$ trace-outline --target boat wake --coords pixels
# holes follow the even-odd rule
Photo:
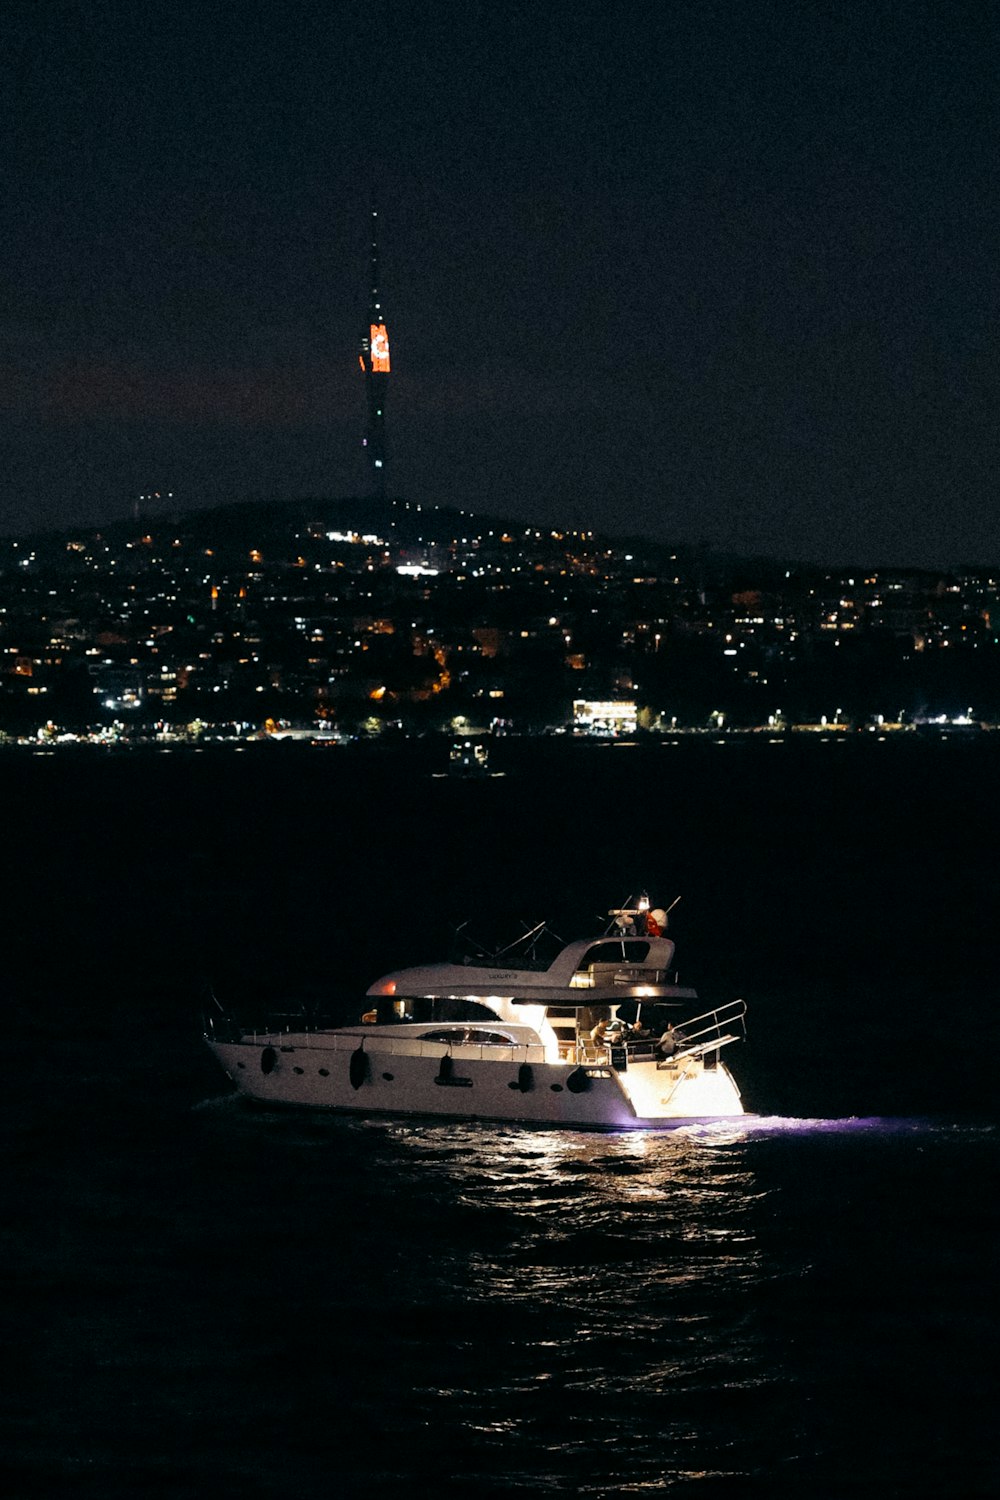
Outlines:
[[[853,1116],[837,1118],[746,1115],[735,1120],[699,1122],[677,1127],[692,1135],[713,1140],[736,1140],[798,1135],[812,1136],[822,1134],[870,1134],[882,1136],[953,1135],[991,1136],[1000,1133],[1000,1123],[993,1121],[954,1120],[938,1117]]]

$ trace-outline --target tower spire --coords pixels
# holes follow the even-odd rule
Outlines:
[[[385,409],[390,369],[389,344],[379,285],[379,216],[377,206],[373,200],[370,218],[370,293],[368,323],[361,337],[360,365],[365,379],[367,414],[366,432],[363,440],[366,473],[376,498],[384,500],[386,493]]]

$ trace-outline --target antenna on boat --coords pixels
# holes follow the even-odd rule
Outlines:
[[[497,951],[494,957],[498,958],[520,944],[525,943],[545,929],[546,925],[546,921],[544,919],[533,927],[527,930],[519,937],[512,942]]]
[[[609,909],[608,915],[611,920],[604,932],[609,933],[616,927],[622,935],[634,934],[638,930],[656,937],[662,935],[666,930],[668,915],[681,900],[680,896],[676,897],[665,910],[661,908],[653,908],[648,894],[644,890],[638,897],[630,896],[622,907]]]
[[[468,919],[455,926],[452,942],[457,955],[460,945],[464,945],[473,950],[475,957],[480,959],[492,957],[490,951],[474,937],[464,932],[469,924]],[[461,961],[467,964],[472,962],[472,957],[466,956]]]
[[[205,981],[205,988],[207,993],[207,997],[210,1001],[218,1010],[221,1014],[226,1015],[225,1008],[219,1000],[215,992],[214,985],[210,979]]]

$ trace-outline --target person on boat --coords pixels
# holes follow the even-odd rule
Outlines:
[[[657,1045],[657,1054],[664,1059],[674,1056],[685,1039],[683,1033],[668,1022],[666,1028],[662,1034]]]
[[[621,1044],[635,1041],[649,1035],[641,1026],[638,1021],[631,1022],[619,1016],[612,1021],[607,1031],[607,1041]]]
[[[609,1023],[607,1019],[602,1019],[594,1026],[590,1033],[590,1041],[593,1046],[600,1048],[606,1045]]]

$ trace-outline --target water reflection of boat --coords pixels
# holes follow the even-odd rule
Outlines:
[[[451,961],[397,971],[375,981],[366,992],[371,1006],[359,1024],[332,1029],[244,1031],[215,1023],[206,1030],[206,1042],[240,1092],[259,1101],[365,1114],[437,1116],[604,1129],[651,1129],[680,1121],[740,1116],[744,1112],[736,1082],[720,1057],[721,1049],[744,1036],[745,1003],[738,999],[706,1011],[699,1008],[696,992],[670,980],[675,945],[665,934],[666,914],[643,898],[611,912],[609,928],[595,938],[562,944],[543,923],[500,952],[468,951]]]

